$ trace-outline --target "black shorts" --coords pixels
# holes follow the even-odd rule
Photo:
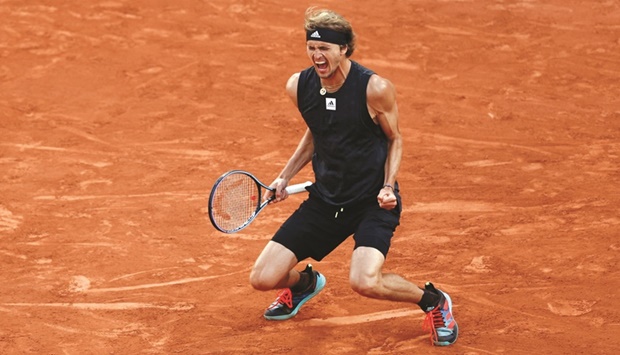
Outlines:
[[[314,260],[320,261],[350,236],[354,234],[355,248],[362,246],[376,248],[386,257],[390,246],[390,242],[396,228],[399,224],[402,209],[401,196],[396,192],[398,204],[393,210],[386,210],[380,207],[376,199],[363,204],[357,204],[353,206],[341,207],[328,204],[311,194],[300,206],[283,224],[274,236],[272,240],[286,247],[294,253],[299,262],[311,256]]]

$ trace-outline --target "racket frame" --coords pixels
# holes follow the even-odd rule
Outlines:
[[[209,217],[212,224],[218,231],[229,234],[237,232],[247,227],[269,203],[275,199],[275,194],[269,199],[257,205],[256,209],[248,219],[248,220],[236,228],[228,230],[223,228],[217,224],[213,215],[213,203],[216,191],[222,181],[229,176],[235,174],[240,174],[248,176],[255,182],[257,189],[257,195],[259,199],[262,194],[262,188],[273,192],[275,189],[268,186],[263,183],[251,173],[243,170],[232,170],[225,173],[218,178],[214,184],[209,197],[208,210]],[[313,184],[309,181],[303,183],[287,186],[286,191],[290,194],[297,194],[306,191],[306,187]]]

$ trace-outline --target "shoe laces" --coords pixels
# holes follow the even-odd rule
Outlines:
[[[287,287],[286,289],[283,289],[278,292],[276,300],[267,308],[269,309],[273,309],[278,307],[281,305],[285,305],[290,309],[294,308],[293,307],[292,291],[288,288]]]
[[[430,340],[432,345],[433,342],[438,340],[437,328],[442,328],[446,327],[443,316],[440,309],[439,305],[432,310],[426,313],[425,319],[423,325],[423,331],[429,331],[431,336]]]

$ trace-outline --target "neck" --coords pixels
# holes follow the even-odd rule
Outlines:
[[[341,62],[337,68],[331,76],[327,78],[320,78],[321,86],[329,91],[336,90],[341,87],[344,83],[350,70],[351,64],[348,58]]]

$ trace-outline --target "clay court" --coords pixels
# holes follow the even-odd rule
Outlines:
[[[620,3],[616,1],[539,0],[301,1],[266,0],[96,1],[0,0],[0,301],[0,354],[533,354],[613,354],[620,350],[619,252],[620,241]],[[302,13],[310,5],[332,8],[349,18],[359,38],[353,59],[391,80],[397,87],[404,154],[399,176],[404,212],[384,268],[422,285],[428,279],[451,294],[460,331],[458,342],[449,348],[434,348],[422,328],[423,314],[416,305],[365,299],[350,289],[347,279],[352,239],[314,267],[327,277],[327,287],[290,321],[269,323],[261,315],[276,293],[254,291],[247,281],[253,262],[277,228],[305,197],[303,193],[266,209],[250,227],[230,236],[214,230],[207,216],[208,193],[218,176],[231,169],[249,170],[268,184],[280,172],[306,128],[283,88],[290,74],[311,65],[306,55]],[[314,178],[309,166],[292,183]]]

